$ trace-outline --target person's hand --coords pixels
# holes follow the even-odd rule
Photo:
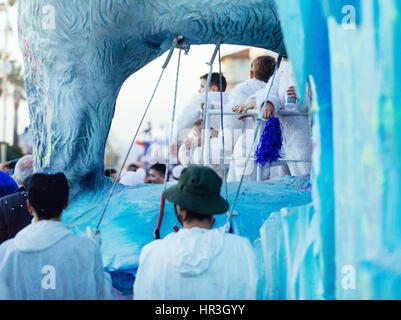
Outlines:
[[[273,117],[274,117],[274,107],[272,103],[271,102],[267,102],[266,105],[266,107],[264,111],[263,116],[265,119],[269,119]],[[263,104],[262,103],[261,108],[263,108]]]
[[[233,108],[232,107],[232,111],[236,113],[241,114],[248,112],[249,110],[256,109],[256,99],[252,98],[254,99],[251,99],[244,104],[239,105]]]
[[[205,104],[203,101],[201,104],[201,110],[204,111]],[[215,108],[214,104],[211,104],[209,109],[215,109]]]
[[[9,173],[10,171],[9,166],[11,165],[12,161],[7,161],[3,163],[0,166],[0,171],[2,171],[6,173]]]
[[[175,143],[172,143],[171,150],[171,154],[176,155],[178,154],[178,146],[177,142],[173,142]]]
[[[192,138],[188,138],[184,141],[184,145],[185,149],[190,149],[192,145],[193,140]]]
[[[217,138],[219,133],[218,130],[217,130],[213,128],[211,128],[210,133],[211,138]]]
[[[101,245],[101,234],[99,230],[92,228],[88,226],[87,225],[86,231],[87,237],[93,240],[99,249],[100,249]]]
[[[288,88],[287,93],[291,99],[298,99],[297,96],[295,89],[296,88],[292,86]]]

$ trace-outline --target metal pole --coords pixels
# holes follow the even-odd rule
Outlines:
[[[206,152],[205,158],[203,162],[204,165],[208,165],[214,162],[210,160],[210,149],[211,133],[210,114],[208,109],[206,112],[206,118],[204,119],[205,125],[205,130],[203,130],[205,137],[204,144],[202,140],[202,142],[205,146],[205,154]],[[206,110],[206,106],[205,104],[205,108]]]
[[[256,167],[256,181],[261,182],[263,178],[263,168],[255,162],[254,164]],[[257,141],[260,141],[263,129],[262,126],[260,126],[256,125],[256,129],[254,130],[258,130],[257,135]],[[262,121],[264,120],[259,120]]]
[[[208,158],[204,151],[206,138],[206,115],[208,111],[208,92],[211,80],[212,73],[213,69],[213,64],[217,54],[220,48],[222,38],[220,37],[218,40],[210,62],[206,63],[209,65],[209,71],[206,83],[205,90],[205,99],[204,103],[203,120],[202,140],[201,153],[202,164],[204,165],[207,164]]]

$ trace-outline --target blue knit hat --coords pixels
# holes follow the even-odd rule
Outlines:
[[[18,186],[16,182],[6,173],[2,171],[0,171],[0,198],[11,194],[15,193],[18,188]]]

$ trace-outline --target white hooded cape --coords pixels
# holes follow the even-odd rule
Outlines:
[[[57,300],[66,299],[70,300],[87,299],[111,299],[111,277],[103,271],[102,259],[98,248],[92,239],[81,236],[76,236],[61,222],[43,220],[36,223],[31,224],[19,232],[16,237],[3,243],[0,247],[0,299],[11,300]]]
[[[224,233],[222,228],[209,230],[197,228],[182,229],[178,232],[167,235],[164,239],[154,241],[143,248],[140,257],[140,262],[134,286],[134,299],[141,300],[153,299],[157,300],[184,299],[197,300],[201,299],[208,300],[239,300],[256,299],[258,276],[255,253],[253,248],[247,239],[231,234]]]

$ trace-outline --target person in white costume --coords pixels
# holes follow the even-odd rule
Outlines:
[[[228,94],[228,99],[227,103],[223,105],[223,110],[231,112],[235,110],[237,106],[245,103],[249,97],[266,87],[266,84],[274,72],[276,62],[274,58],[269,56],[259,56],[252,61],[249,75],[250,79],[235,86]],[[224,158],[226,162],[226,170],[228,170],[233,149],[238,138],[248,130],[253,130],[254,124],[254,120],[246,116],[226,115],[223,117],[224,135],[225,139],[224,148]],[[224,174],[224,165],[221,158],[223,146],[222,141],[223,130],[218,130],[219,136],[210,140],[210,165],[222,178]],[[201,159],[201,147],[193,152],[195,160]],[[193,161],[192,163],[199,164],[200,162]]]
[[[205,92],[206,82],[208,74],[206,74],[200,77],[200,87],[198,91],[198,94],[194,95],[190,102],[182,110],[176,121],[176,125],[174,127],[174,144],[173,148],[179,145],[180,147],[186,137],[190,132],[194,122],[202,118],[202,114],[205,101]],[[210,85],[208,91],[208,105],[214,109],[220,109],[221,102],[220,89],[220,73],[212,73]],[[227,85],[226,79],[222,75],[222,86],[223,106],[227,104],[227,93],[225,92]],[[217,130],[220,128],[220,116],[211,116],[211,126]]]
[[[191,132],[187,136],[184,142],[181,146],[178,153],[178,158],[181,164],[185,165],[194,164],[200,164],[201,160],[199,149],[200,149],[202,141],[202,136],[203,120],[199,119],[193,123]]]
[[[311,166],[311,156],[312,150],[309,117],[307,115],[311,101],[309,86],[306,91],[304,106],[299,105],[294,86],[293,72],[290,63],[284,58],[276,75],[263,116],[267,119],[277,115],[282,126],[283,144],[281,151],[283,160],[295,160],[295,162],[289,161],[283,166],[273,167],[269,177],[286,175],[301,176],[310,174]],[[265,89],[260,90],[243,105],[237,109],[237,113],[245,113],[249,110],[254,109],[258,106],[262,108],[271,84],[272,79],[270,79]],[[245,152],[238,147],[240,156],[238,158],[243,161],[237,161],[241,164],[230,168],[229,178],[236,177],[230,181],[235,181],[239,180],[244,168],[245,160]],[[249,135],[246,140],[247,147],[252,143],[253,136]],[[298,114],[293,116],[281,115],[284,112],[292,112]],[[297,101],[296,103],[287,103],[288,97]],[[247,173],[252,173],[251,167],[246,169]],[[254,166],[254,163],[249,163],[248,166]],[[255,146],[257,145],[258,141],[256,141]],[[249,148],[246,154],[248,154]]]
[[[140,256],[139,266],[134,285],[134,300],[169,300],[173,299],[182,300],[239,300],[256,299],[257,285],[259,280],[255,252],[249,241],[242,237],[224,232],[223,228],[212,229],[212,215],[227,212],[229,204],[220,195],[222,181],[212,169],[204,166],[188,166],[181,174],[178,184],[165,191],[165,198],[175,204],[177,217],[183,227],[179,232],[167,235],[164,239],[154,241],[144,247]]]
[[[202,162],[201,151],[202,153],[202,136],[203,120],[198,120],[193,123],[192,130],[185,140],[181,146],[179,150],[178,157],[180,161],[183,165],[196,164],[201,164]],[[209,166],[213,169],[218,173],[220,177],[223,175],[223,169],[219,164],[215,165],[214,166],[212,162]],[[215,139],[218,135],[218,131],[214,129],[210,130],[211,143],[219,141]],[[211,147],[216,147],[213,143]],[[216,149],[212,151],[216,153]]]
[[[267,83],[268,83],[274,73],[276,65],[276,61],[273,57],[267,56],[262,56],[255,59],[251,66],[250,79],[245,82],[238,85],[230,92],[229,101],[232,106],[232,110],[240,114],[243,113],[244,106],[248,100],[254,98],[257,93],[261,91],[265,91]],[[237,122],[242,120],[242,133],[234,140],[232,156],[227,179],[228,182],[239,181],[244,171],[246,159],[254,137],[254,126],[253,121],[248,116],[244,115],[239,117]],[[247,172],[246,170],[244,180],[256,180],[256,175],[255,164],[251,159],[248,163]],[[263,175],[262,179],[264,180],[270,177],[270,171],[268,167],[263,169]],[[233,128],[238,126],[232,125]]]
[[[251,97],[261,90],[266,89],[266,84],[274,73],[276,62],[274,58],[266,55],[267,56],[259,56],[252,61],[248,80],[237,85],[228,93],[228,102],[230,111],[235,111],[237,107],[245,103]],[[224,126],[227,130],[238,129],[244,130],[253,128],[253,122],[248,116],[228,116],[230,117],[225,117]]]
[[[119,182],[121,184],[129,186],[135,186],[139,184],[143,184],[146,176],[146,172],[143,168],[139,168],[135,171],[128,171],[124,169],[121,175],[121,178]]]
[[[100,235],[92,229],[87,229],[88,237],[76,236],[61,221],[62,212],[68,205],[68,182],[63,173],[55,174],[34,174],[30,183],[27,202],[28,208],[34,217],[33,223],[20,231],[14,238],[3,243],[0,247],[0,299],[9,300],[46,300],[111,299],[111,280],[110,275],[104,272],[99,248],[100,244]]]

